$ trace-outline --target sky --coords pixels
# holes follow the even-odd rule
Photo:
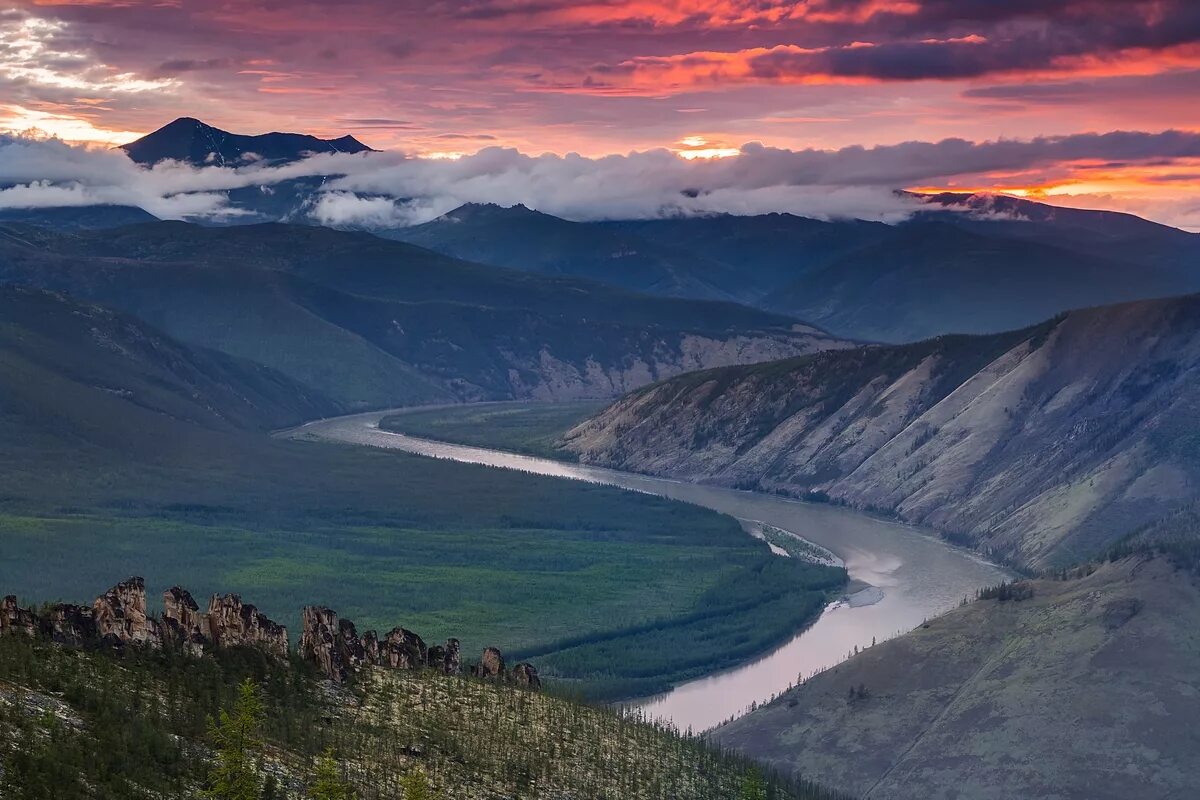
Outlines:
[[[350,0],[316,3],[273,0],[6,0],[0,0],[0,131],[100,146],[123,143],[185,114],[242,134],[286,129],[330,137],[351,133],[369,145],[424,160],[493,152],[562,159],[574,153],[602,166],[605,156],[669,152],[680,158],[762,163],[762,152],[825,160],[855,174],[841,184],[827,176],[807,187],[943,189],[1004,191],[1064,204],[1127,210],[1190,229],[1200,229],[1200,3],[1190,0],[813,0],[785,3],[768,0]],[[904,169],[903,158],[955,158],[936,168]]]

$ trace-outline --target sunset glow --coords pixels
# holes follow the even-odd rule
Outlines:
[[[329,138],[351,133],[374,148],[452,160],[488,147],[592,157],[665,148],[688,160],[736,160],[744,145],[823,151],[950,139],[995,142],[1117,131],[1200,131],[1200,30],[1190,3],[1180,0],[1058,0],[1044,4],[946,3],[933,0],[810,0],[806,2],[605,0],[528,4],[505,0],[439,0],[427,5],[351,0],[330,16],[322,4],[190,1],[21,0],[0,15],[0,132],[32,132],[107,146],[129,140],[185,113],[234,131],[300,130]],[[1114,197],[1117,204],[1194,225],[1200,181],[1188,152],[1149,152],[1102,165],[1040,162],[1004,175],[963,170],[948,185],[1063,199]]]

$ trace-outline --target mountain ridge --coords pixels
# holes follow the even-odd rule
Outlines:
[[[1096,556],[1132,530],[1186,502],[1200,485],[1200,438],[1192,424],[1200,399],[1193,387],[1200,370],[1200,295],[1076,310],[1029,329],[987,336],[945,336],[910,345],[876,346],[680,376],[634,392],[567,434],[564,445],[584,462],[739,487],[829,499],[925,525],[1001,559],[1030,568],[1051,567]]]

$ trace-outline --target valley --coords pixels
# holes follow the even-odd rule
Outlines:
[[[752,649],[730,654],[743,666],[677,686],[664,696],[647,700],[639,706],[653,717],[671,720],[682,729],[705,730],[788,688],[798,680],[842,661],[854,650],[910,630],[925,620],[955,607],[979,587],[1001,582],[1007,573],[977,557],[912,528],[835,507],[579,465],[477,447],[448,444],[379,430],[381,419],[392,419],[391,427],[408,427],[406,419],[413,416],[417,428],[456,430],[459,438],[512,441],[502,429],[498,436],[489,420],[498,415],[517,416],[539,406],[500,404],[489,408],[371,413],[309,423],[285,434],[299,440],[344,442],[371,448],[397,449],[437,459],[500,467],[509,471],[570,479],[579,482],[617,486],[638,494],[652,494],[715,510],[742,520],[757,520],[791,531],[832,551],[844,561],[855,596],[793,626],[777,629],[775,640],[763,639]],[[688,647],[723,647],[722,641],[688,632]],[[558,656],[552,652],[539,654],[538,663],[552,672]],[[553,427],[547,424],[534,438],[544,438]],[[753,614],[779,613],[764,606]],[[779,564],[794,560],[772,556]],[[660,646],[662,637],[653,637],[654,646]]]

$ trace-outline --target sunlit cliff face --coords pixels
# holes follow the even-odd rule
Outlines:
[[[18,0],[0,15],[0,129],[108,145],[132,139],[184,113],[235,131],[299,130],[328,137],[351,132],[372,146],[451,160],[490,147],[591,156],[664,148],[687,160],[730,159],[749,141],[798,151],[962,139],[977,143],[1123,131],[1200,131],[1200,6],[1189,0],[820,0],[784,3],[767,0],[595,0],[352,1],[336,4],[266,0]],[[1185,223],[1195,218],[1200,189],[1194,152],[1161,150],[1097,162],[1065,152],[1061,159],[930,182],[930,188],[1000,189],[1084,204],[1114,205]]]

